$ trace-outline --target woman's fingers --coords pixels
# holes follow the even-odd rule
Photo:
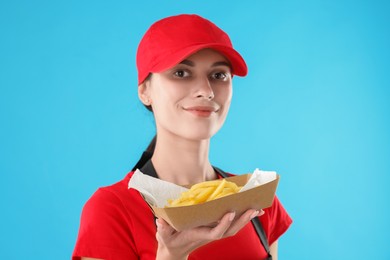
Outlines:
[[[224,215],[222,219],[219,221],[218,225],[212,228],[206,227],[199,227],[194,229],[192,234],[192,238],[195,239],[206,240],[204,239],[211,240],[221,239],[220,238],[234,235],[249,222],[252,218],[260,216],[264,214],[264,210],[256,210],[250,209],[240,216],[239,218],[235,219],[236,216],[235,212],[231,212]],[[156,219],[157,231],[157,235],[158,235],[165,240],[172,239],[172,237],[177,231],[168,224],[165,220],[161,219]]]
[[[211,229],[207,227],[201,227],[197,228],[196,238],[201,238],[209,240],[207,241],[217,240],[226,237],[233,236],[247,224],[252,218],[260,216],[264,214],[264,210],[257,210],[249,209],[237,219],[235,212],[228,213],[224,215],[222,219],[219,221],[218,225]]]
[[[160,239],[166,240],[172,237],[172,235],[175,233],[175,229],[170,226],[165,220],[161,219],[156,219],[157,232],[156,235],[158,241],[162,240]]]
[[[249,210],[248,210],[232,223],[232,224],[226,232],[224,236],[225,237],[232,236],[234,235],[246,225],[252,218],[257,217],[265,213],[261,210],[255,210],[251,209]]]
[[[159,244],[158,251],[159,255],[168,255],[168,254],[176,259],[180,259],[187,255],[195,249],[209,242],[216,240],[221,239],[229,228],[233,221],[236,213],[227,213],[219,222],[217,226],[213,227],[208,227],[204,226],[186,230],[179,232],[170,226],[167,222],[162,219],[157,219],[156,222],[157,227],[156,238]]]
[[[178,232],[163,219],[157,219],[156,222],[157,227],[156,238],[159,244],[159,252],[168,252],[172,255],[179,256],[187,255],[192,251],[197,248],[212,241],[235,235],[240,230],[253,218],[263,215],[265,211],[249,209],[239,217],[236,217],[236,213],[232,212],[225,214],[215,227],[211,227],[203,226]]]
[[[225,234],[227,230],[228,230],[232,223],[235,218],[235,212],[232,212],[225,214],[218,224],[218,225],[213,228],[208,232],[209,238],[211,240],[216,240],[222,238]]]
[[[265,212],[261,209],[259,212],[258,216],[262,216]]]

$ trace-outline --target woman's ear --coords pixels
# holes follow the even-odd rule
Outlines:
[[[149,81],[147,80],[146,79],[143,83],[138,86],[138,94],[139,98],[141,101],[145,106],[150,106],[152,102],[150,96],[150,90]]]

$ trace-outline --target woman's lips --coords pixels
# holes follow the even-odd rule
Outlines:
[[[217,112],[217,109],[213,107],[209,106],[193,106],[195,107],[190,107],[184,108],[184,110],[191,113],[196,116],[203,117],[208,117],[215,112]]]

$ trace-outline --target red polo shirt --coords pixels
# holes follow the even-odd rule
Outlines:
[[[147,204],[136,190],[126,188],[133,172],[130,172],[122,181],[107,187],[99,188],[87,202],[83,209],[78,237],[72,259],[75,260],[85,257],[99,258],[109,260],[132,259],[155,260],[157,248],[156,233],[156,228],[153,214]],[[192,260],[219,259],[265,259],[267,255],[251,223],[250,222],[234,236],[215,241],[199,248],[191,253],[188,259]],[[268,239],[270,245],[280,237],[288,228],[292,221],[276,196],[270,208],[264,209],[265,213],[260,219]]]

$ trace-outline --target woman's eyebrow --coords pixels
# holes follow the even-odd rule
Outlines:
[[[187,65],[193,67],[195,66],[194,62],[193,62],[189,60],[184,60],[182,61],[178,64],[182,64]]]
[[[218,61],[220,62],[216,62],[212,64],[212,67],[222,66],[226,66],[230,68],[231,66],[228,62],[222,61]],[[182,64],[187,65],[193,67],[195,67],[195,63],[189,60],[184,60],[179,63],[180,64]]]
[[[222,66],[226,66],[230,68],[231,66],[228,62],[222,61],[218,62],[216,62],[211,66],[213,67]]]

